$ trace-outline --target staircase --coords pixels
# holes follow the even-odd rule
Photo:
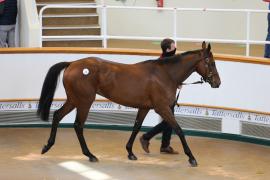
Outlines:
[[[82,6],[81,8],[60,8],[46,9],[43,13],[42,26],[42,36],[58,36],[56,37],[48,37],[43,40],[42,45],[44,47],[102,47],[102,40],[93,40],[82,38],[82,36],[89,35],[100,35],[101,31],[100,27],[98,22],[99,18],[95,8],[84,8],[83,9],[83,5],[96,5],[95,0],[36,0],[37,7],[38,13],[42,7],[46,5],[60,4],[62,5],[71,4],[78,5]],[[60,37],[62,36],[77,36],[75,37]]]

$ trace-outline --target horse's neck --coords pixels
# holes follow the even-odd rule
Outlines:
[[[194,57],[181,57],[182,59],[178,61],[179,62],[169,66],[170,70],[166,71],[170,74],[172,80],[175,82],[176,86],[178,86],[184,81],[195,71],[197,63],[201,60],[200,55],[199,53],[197,54],[191,55]]]

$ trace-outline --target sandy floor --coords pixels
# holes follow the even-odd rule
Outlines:
[[[85,137],[91,152],[99,158],[99,163],[91,163],[82,153],[77,138],[73,129],[65,128],[58,129],[58,135],[54,147],[45,155],[40,154],[41,149],[46,142],[50,132],[50,128],[0,128],[0,180],[27,179],[55,179],[59,180],[76,179],[97,179],[101,180],[110,179],[126,179],[131,180],[135,179],[144,180],[180,179],[199,180],[235,179],[239,180],[250,179],[255,180],[260,179],[265,180],[270,178],[270,147],[246,143],[232,141],[207,138],[193,137],[186,137],[192,151],[198,162],[199,166],[195,168],[190,167],[184,154],[177,137],[173,136],[171,145],[181,153],[178,155],[165,155],[159,153],[160,139],[153,139],[150,146],[151,154],[144,153],[137,138],[134,145],[134,152],[139,159],[136,161],[131,161],[127,159],[127,154],[125,149],[125,145],[131,132],[121,131],[97,130],[85,129]]]

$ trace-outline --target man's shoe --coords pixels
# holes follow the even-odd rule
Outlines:
[[[144,139],[142,135],[140,138],[140,142],[143,149],[146,153],[149,153],[150,152],[148,146],[149,148],[149,143],[150,145],[149,141]]]
[[[167,146],[169,147],[163,148],[161,146],[160,151],[161,153],[166,154],[179,154],[177,150],[176,152],[171,146]]]

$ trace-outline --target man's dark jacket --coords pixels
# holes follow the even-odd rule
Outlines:
[[[5,0],[4,7],[4,9],[3,14],[0,14],[0,25],[12,25],[16,24],[17,10],[17,0]]]

